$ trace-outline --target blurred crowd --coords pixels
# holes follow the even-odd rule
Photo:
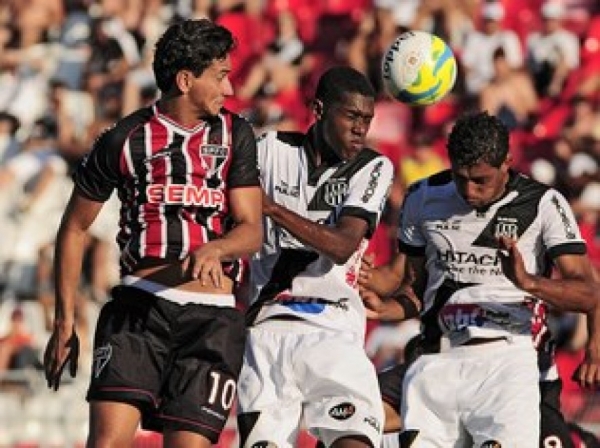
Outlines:
[[[446,167],[445,135],[460,112],[481,108],[499,116],[511,130],[511,143],[517,169],[559,189],[572,202],[595,265],[600,270],[600,1],[594,0],[64,0],[4,0],[0,2],[0,239],[0,376],[12,368],[39,368],[39,358],[30,354],[44,346],[53,305],[52,258],[54,235],[71,186],[70,173],[101,131],[120,118],[157,98],[151,64],[154,42],[169,24],[179,19],[208,17],[229,28],[239,40],[233,56],[235,95],[226,106],[248,118],[258,134],[268,129],[305,130],[310,122],[309,95],[321,71],[334,64],[349,64],[368,75],[379,95],[368,144],[391,157],[398,171],[383,221],[371,244],[378,263],[386,262],[393,249],[398,210],[408,184]],[[402,31],[410,29],[428,30],[446,40],[455,53],[459,69],[456,87],[441,103],[427,107],[410,107],[388,97],[381,84],[381,55]],[[115,242],[118,210],[108,206],[94,226],[81,283],[79,322],[85,335],[118,275]],[[379,368],[401,357],[402,346],[417,327],[381,325],[370,329],[368,349]],[[18,350],[6,347],[5,340],[17,330]],[[600,429],[600,402],[596,419]],[[91,336],[82,343],[89,348]]]

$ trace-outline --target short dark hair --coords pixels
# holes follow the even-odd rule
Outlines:
[[[458,119],[452,129],[448,138],[447,147],[449,158],[453,166],[464,167],[469,167],[481,162],[487,163],[491,166],[498,168],[506,159],[509,147],[509,131],[499,118],[484,111],[464,115]]]
[[[177,73],[181,70],[189,70],[196,76],[200,76],[203,72],[213,61],[225,58],[229,52],[235,48],[236,42],[231,32],[226,28],[207,19],[194,20],[190,19],[177,22],[171,25],[158,40],[156,44],[153,64],[153,68],[157,86],[163,92],[169,91],[173,87]]]
[[[355,69],[347,66],[337,66],[329,69],[320,77],[315,94],[315,98],[323,102],[324,105],[338,104],[344,102],[346,94],[357,93],[369,97],[375,98],[376,94],[372,85],[366,77],[362,73]]]

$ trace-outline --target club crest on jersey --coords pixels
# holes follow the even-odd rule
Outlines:
[[[495,225],[495,229],[494,233],[496,238],[501,237],[507,237],[513,239],[518,239],[518,220],[515,218],[510,218],[498,217]]]
[[[217,144],[205,144],[200,146],[199,151],[204,169],[206,170],[208,176],[215,174],[227,158],[229,151],[229,147]]]
[[[333,207],[337,206],[343,202],[344,198],[347,193],[349,187],[346,179],[342,178],[337,178],[333,179],[329,179],[323,186],[323,196],[324,200],[328,205]]]

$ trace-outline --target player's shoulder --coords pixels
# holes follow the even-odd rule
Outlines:
[[[423,193],[426,191],[433,190],[446,187],[451,185],[453,181],[452,173],[450,169],[446,169],[439,172],[424,178],[416,181],[409,185],[407,189],[407,194],[414,194],[418,192]]]
[[[517,192],[521,201],[526,201],[539,203],[542,198],[550,195],[561,196],[559,192],[553,188],[537,180],[522,173],[511,171],[508,184],[509,189]]]
[[[136,129],[142,126],[151,119],[155,115],[151,107],[144,107],[133,112],[121,118],[105,129],[95,138],[94,146],[104,146],[120,148],[127,138],[129,138]]]
[[[278,145],[285,147],[286,146],[294,148],[302,146],[305,140],[306,136],[304,133],[297,131],[286,131],[271,130],[264,132],[258,136],[257,141],[265,144],[269,144]]]
[[[257,138],[257,144],[259,148],[277,148],[273,150],[278,152],[278,157],[287,150],[296,152],[299,148],[303,147],[306,138],[304,133],[291,131],[284,131],[270,130],[260,134]]]
[[[252,126],[249,120],[244,116],[225,108],[221,109],[220,116],[231,119],[232,126],[237,127],[241,126],[246,127],[246,126],[251,128]],[[214,121],[219,121],[218,119]]]
[[[369,162],[373,160],[380,162],[388,163],[393,165],[393,163],[389,157],[384,154],[369,147],[364,147],[357,157],[365,162]]]

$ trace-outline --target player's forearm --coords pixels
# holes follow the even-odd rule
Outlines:
[[[594,314],[600,306],[600,286],[594,282],[581,279],[549,279],[544,277],[533,275],[528,275],[528,279],[524,283],[521,288],[533,296],[545,301],[560,311],[568,311],[581,312],[587,315]]]
[[[73,327],[75,320],[75,308],[80,280],[84,253],[84,249],[87,236],[85,232],[62,226],[59,231],[56,244],[54,266],[54,276],[56,293],[55,308],[55,320],[54,325],[58,326]]]
[[[587,326],[588,338],[586,345],[586,352],[587,356],[591,359],[600,361],[600,306],[595,306],[597,307],[586,315],[586,322]]]
[[[261,221],[255,222],[244,222],[237,225],[221,239],[214,241],[214,244],[218,244],[221,255],[221,260],[225,261],[229,261],[249,256],[260,250],[263,240],[263,231]]]
[[[305,244],[314,248],[332,260],[336,263],[341,264],[345,263],[348,259],[357,250],[357,245],[350,242],[351,238],[348,237],[323,224],[316,223],[305,218],[282,206],[273,203],[265,212],[277,225],[284,228],[300,241]]]

